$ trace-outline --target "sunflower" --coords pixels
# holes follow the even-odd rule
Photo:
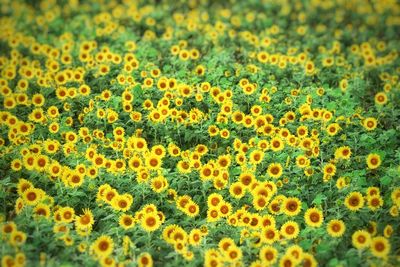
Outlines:
[[[91,210],[86,208],[87,209],[83,209],[83,214],[75,218],[75,225],[77,229],[83,229],[81,230],[89,229],[93,226],[94,222],[93,214],[92,214]]]
[[[185,206],[185,210],[184,210],[186,214],[190,217],[194,217],[198,215],[199,213],[199,206],[195,203],[192,201],[191,201]]]
[[[312,254],[304,252],[303,255],[303,266],[313,267],[317,267],[318,265],[318,263]]]
[[[323,168],[323,172],[324,176],[327,175],[330,177],[334,176],[336,172],[336,166],[334,165],[335,164],[330,163],[326,164]]]
[[[350,147],[346,146],[342,146],[344,147],[340,147],[335,150],[335,159],[345,159],[345,160],[349,159],[352,153]]]
[[[392,225],[386,225],[383,232],[384,233],[384,237],[389,238],[392,236],[394,230]]]
[[[268,243],[266,244],[271,244],[278,240],[279,238],[279,232],[272,226],[267,226],[262,229],[262,238],[263,242]]]
[[[366,162],[369,169],[377,169],[381,164],[381,159],[379,155],[374,153],[372,153],[368,155],[366,159]]]
[[[216,193],[212,193],[208,196],[207,201],[207,205],[210,207],[217,207],[220,202],[223,201],[223,197],[220,194]]]
[[[24,253],[23,252],[19,252],[17,253],[16,253],[15,257],[15,261],[17,264],[17,266],[25,266],[26,264],[26,257]]]
[[[337,134],[337,133],[340,129],[340,125],[337,123],[333,123],[329,124],[326,128],[326,132],[327,130],[328,135],[333,136]]]
[[[262,216],[260,222],[260,226],[263,228],[270,226],[274,228],[275,228],[276,223],[275,218],[271,215],[267,214],[267,215]]]
[[[287,248],[285,255],[287,255],[291,256],[294,261],[295,265],[296,264],[300,263],[303,257],[303,252],[304,254],[302,247],[298,245],[291,245],[291,246]]]
[[[23,196],[22,196],[25,203],[26,204],[32,206],[36,205],[42,198],[41,191],[36,188],[28,188],[23,192]]]
[[[242,122],[244,118],[245,114],[240,111],[234,111],[231,116],[233,122],[237,124],[243,123]]]
[[[158,156],[154,154],[151,154],[147,156],[145,160],[146,164],[147,167],[151,170],[157,170],[161,168],[162,163],[162,159]]]
[[[10,243],[14,246],[20,246],[24,244],[26,240],[26,234],[24,232],[16,230],[17,231],[13,231],[10,236]]]
[[[156,193],[160,193],[167,189],[168,187],[168,183],[167,179],[163,176],[157,176],[151,180],[151,186],[152,190],[156,192]]]
[[[112,204],[112,200],[118,195],[118,193],[115,189],[110,187],[111,186],[106,186],[108,187],[105,187],[103,192],[102,194],[102,198],[106,203],[111,204]]]
[[[205,254],[204,259],[204,267],[220,267],[224,266],[224,262],[222,257],[219,252],[213,249],[208,249]]]
[[[143,215],[141,219],[141,225],[144,230],[148,232],[152,232],[156,230],[160,227],[161,223],[159,216],[155,213],[147,213]]]
[[[311,76],[309,75],[313,75],[315,72],[315,67],[314,62],[310,61],[308,61],[305,63],[305,67],[304,67],[306,75]]]
[[[84,181],[84,175],[81,174],[76,171],[73,171],[68,177],[68,185],[74,188],[74,187],[78,187],[82,185]]]
[[[274,264],[277,261],[278,257],[278,251],[273,247],[268,245],[263,247],[262,247],[259,252],[259,257],[263,264],[265,264],[269,266]]]
[[[380,194],[380,189],[377,187],[368,187],[367,190],[367,198],[375,196],[379,196]]]
[[[221,214],[219,213],[217,208],[216,207],[212,207],[207,209],[207,222],[213,222],[217,221],[221,218]]]
[[[284,210],[282,201],[275,198],[268,204],[268,209],[271,214],[276,215],[281,214]]]
[[[355,248],[360,249],[366,248],[370,246],[371,242],[371,236],[367,231],[363,230],[358,230],[352,234],[352,243]]]
[[[300,155],[296,157],[296,165],[300,168],[304,168],[309,166],[310,164],[310,160],[304,155]]]
[[[50,209],[49,205],[43,204],[44,203],[39,203],[34,209],[34,213],[36,217],[40,217],[49,218],[50,216]]]
[[[186,195],[182,195],[184,196],[179,196],[176,200],[177,208],[183,210],[186,208],[187,204],[189,204],[191,200],[190,196]]]
[[[189,244],[193,246],[199,246],[201,242],[202,238],[202,233],[200,229],[192,229],[189,235]]]
[[[399,215],[399,211],[398,207],[394,205],[395,206],[392,206],[389,210],[390,215],[393,217],[398,217]]]
[[[92,161],[95,166],[99,168],[105,166],[105,163],[106,161],[104,156],[100,154],[96,154],[95,156],[94,154]]]
[[[23,157],[23,166],[28,170],[33,170],[35,166],[35,155],[30,153],[29,153]]]
[[[324,218],[321,210],[320,210],[316,208],[309,208],[305,213],[304,217],[306,224],[312,227],[319,227],[322,225]]]
[[[240,261],[243,255],[242,256],[242,251],[239,247],[235,246],[230,246],[226,252],[225,253],[225,259],[229,262],[236,262]]]
[[[230,135],[230,133],[228,129],[222,129],[220,132],[220,136],[225,139],[228,139]]]
[[[122,211],[124,212],[130,209],[131,205],[132,205],[133,199],[130,195],[128,197],[128,194],[125,194],[121,195],[117,195],[112,199],[111,204],[112,208],[118,211]]]
[[[300,213],[301,209],[301,201],[296,197],[288,197],[290,198],[286,198],[283,203],[283,211],[286,215],[291,216],[295,216]]]
[[[373,221],[370,221],[367,228],[368,233],[372,236],[376,235],[377,233],[377,222]]]
[[[47,156],[43,155],[37,155],[35,159],[34,166],[34,167],[37,171],[41,172],[45,171],[50,161],[50,160]]]
[[[116,266],[116,264],[115,259],[114,259],[110,257],[103,257],[102,259],[101,257],[100,263],[102,267],[107,267],[111,266],[112,267]]]
[[[274,178],[278,178],[282,175],[283,171],[282,165],[279,163],[271,163],[268,167],[267,172],[270,177]]]
[[[132,228],[133,226],[134,228],[135,221],[134,217],[130,215],[126,214],[122,214],[119,219],[119,224],[123,229],[127,230]]]
[[[218,204],[217,208],[219,213],[221,217],[227,217],[231,214],[232,210],[232,206],[229,202],[223,201],[222,201]]]
[[[180,160],[177,164],[177,168],[179,173],[183,174],[187,174],[191,172],[192,171],[191,169],[190,162],[189,162],[185,160]]]
[[[383,105],[387,103],[388,102],[388,98],[385,92],[379,92],[375,95],[374,99],[376,104],[379,105]]]
[[[336,182],[336,186],[339,190],[345,188],[347,185],[348,187],[348,181],[346,181],[346,177],[339,177]]]
[[[162,145],[156,145],[151,148],[151,153],[152,153],[162,158],[166,155],[166,150],[164,146]]]
[[[369,118],[365,118],[362,123],[363,127],[367,130],[370,131],[374,130],[377,126],[377,121],[376,119],[372,117],[367,117]]]
[[[389,253],[391,249],[391,246],[389,242],[385,237],[381,236],[377,236],[377,237],[372,238],[370,246],[371,253],[376,257],[381,258],[387,258],[387,256]]]
[[[382,197],[378,195],[373,195],[375,196],[371,196],[367,197],[367,204],[369,209],[373,211],[375,211],[381,207],[383,206],[383,201]]]
[[[245,188],[241,182],[235,182],[230,186],[229,191],[231,195],[232,196],[237,199],[238,199],[242,198],[245,194],[246,193]]]
[[[395,190],[394,188],[391,194],[391,199],[393,203],[400,207],[400,187],[396,187]]]
[[[136,155],[132,157],[128,160],[128,165],[130,169],[135,171],[140,169],[143,165],[143,163],[140,157]]]
[[[1,228],[1,232],[3,235],[10,234],[15,231],[17,230],[17,226],[13,221],[9,221],[9,222],[4,223]]]
[[[18,193],[21,197],[25,191],[29,188],[33,188],[33,184],[29,181],[25,179],[22,178],[18,180],[17,189],[17,190]]]
[[[19,159],[14,159],[14,161],[13,159],[11,163],[10,166],[11,164],[11,169],[15,171],[20,171],[22,168],[22,161]]]
[[[344,203],[347,208],[351,211],[357,211],[363,207],[364,205],[364,198],[361,193],[357,192],[350,192],[346,197]]]
[[[253,173],[247,172],[242,172],[239,177],[239,181],[247,188],[249,188],[254,181],[255,181],[255,177]]]
[[[257,211],[260,211],[264,209],[268,206],[269,198],[262,195],[259,195],[254,197],[252,203],[254,207]]]
[[[282,225],[280,231],[281,235],[286,238],[289,239],[293,239],[297,237],[299,233],[299,226],[296,222],[292,221],[288,221]]]
[[[297,260],[292,256],[287,254],[285,255],[280,259],[279,263],[279,267],[296,266],[296,264]]]
[[[333,219],[329,221],[327,225],[327,233],[331,236],[336,238],[341,237],[344,233],[346,229],[345,223],[341,220]]]
[[[262,161],[264,157],[264,152],[259,150],[255,150],[250,153],[250,163],[256,165],[260,164]]]
[[[138,266],[139,267],[149,267],[153,266],[153,261],[152,257],[149,253],[145,252],[140,254],[137,260]]]
[[[9,267],[16,266],[16,263],[13,257],[9,255],[5,255],[3,256],[2,257],[1,262],[1,266]]]
[[[102,235],[93,242],[91,246],[91,250],[100,258],[104,258],[109,256],[113,251],[114,245],[114,243],[111,237],[106,235]]]
[[[276,152],[281,151],[284,147],[284,143],[279,137],[275,137],[271,139],[270,143],[270,147],[272,151]]]
[[[246,156],[244,153],[239,153],[235,156],[235,160],[238,165],[244,165],[246,162],[247,161]]]

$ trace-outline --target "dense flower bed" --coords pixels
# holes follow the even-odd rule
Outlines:
[[[364,1],[358,0],[314,1],[205,1],[201,0],[179,1],[26,1],[0,0],[0,250],[1,266],[160,266],[394,266],[400,264],[400,107],[399,65],[400,33],[400,5],[395,1]]]

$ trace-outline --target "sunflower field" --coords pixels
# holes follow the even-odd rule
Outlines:
[[[203,266],[207,267],[320,266],[400,266],[400,2],[395,0],[227,0],[223,1],[203,0],[135,0],[44,0],[40,1],[0,0],[0,266],[119,266]]]

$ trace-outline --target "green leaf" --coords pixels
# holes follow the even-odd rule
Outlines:
[[[310,249],[312,244],[311,240],[309,239],[305,239],[299,242],[299,243],[302,248],[306,250]]]
[[[361,176],[357,178],[357,185],[361,187],[367,185],[367,182],[365,176]]]
[[[392,178],[388,176],[384,176],[384,177],[380,179],[380,183],[383,185],[390,185],[392,182]]]
[[[328,266],[338,266],[339,264],[339,260],[336,258],[331,259],[328,263]]]
[[[320,205],[322,202],[322,201],[326,199],[326,196],[323,194],[319,193],[314,199],[312,203],[316,205]]]

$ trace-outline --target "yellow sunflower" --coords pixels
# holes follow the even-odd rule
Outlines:
[[[152,257],[149,253],[145,252],[140,254],[137,260],[138,266],[139,267],[149,267],[153,266],[153,261]]]
[[[23,199],[25,203],[26,204],[32,206],[37,204],[42,198],[41,191],[36,188],[27,188],[23,193]]]
[[[299,226],[296,222],[292,221],[288,221],[282,225],[280,231],[281,235],[286,238],[289,239],[293,239],[297,237],[300,231]]]
[[[129,194],[124,194],[122,195],[117,195],[114,197],[113,198],[111,202],[111,206],[112,206],[114,210],[126,212],[125,211],[129,210],[133,202],[133,198],[129,196],[127,195]]]
[[[133,226],[134,228],[135,221],[134,217],[130,215],[126,214],[122,214],[119,219],[119,224],[123,229],[127,230],[132,228]]]
[[[377,121],[376,119],[372,117],[367,117],[369,118],[365,118],[362,123],[363,127],[367,130],[370,131],[374,130],[377,126]]]
[[[114,243],[111,237],[106,235],[102,235],[93,242],[91,246],[92,251],[100,258],[104,258],[108,256],[113,252],[114,244]]]
[[[284,143],[279,137],[275,137],[271,139],[270,143],[270,147],[272,151],[276,152],[281,151],[284,147]]]
[[[369,169],[377,169],[381,164],[381,159],[379,155],[374,153],[372,153],[368,155],[366,159],[366,162]]]
[[[26,240],[26,234],[24,232],[16,230],[11,233],[10,239],[9,239],[11,244],[15,246],[20,246],[24,244]]]
[[[157,213],[147,213],[143,215],[141,219],[141,225],[144,230],[148,232],[152,232],[156,230],[160,227],[161,223],[159,216],[158,217]]]
[[[322,224],[324,219],[322,211],[316,208],[309,208],[305,213],[304,217],[306,224],[312,227],[320,227]]]
[[[391,246],[388,239],[382,236],[379,236],[372,238],[370,246],[371,253],[376,257],[382,258],[386,258],[388,255],[391,249]]]
[[[79,216],[76,217],[75,221],[75,225],[77,229],[81,229],[84,230],[89,228],[90,230],[94,222],[94,218],[92,213],[91,210],[86,208],[87,209],[83,209],[83,214]]]
[[[367,231],[363,230],[358,230],[352,234],[352,243],[355,248],[359,249],[363,249],[369,247],[371,243],[371,236]]]
[[[282,175],[283,171],[282,165],[279,163],[271,163],[268,167],[267,172],[270,177],[274,178],[278,178]]]
[[[286,215],[291,216],[295,216],[300,213],[301,209],[301,200],[296,197],[288,197],[290,198],[286,198],[283,203],[283,211]]]
[[[352,211],[357,211],[363,207],[364,205],[364,198],[361,193],[357,192],[350,192],[346,197],[344,203],[347,208]]]
[[[261,262],[269,266],[274,264],[277,261],[278,257],[278,250],[273,247],[268,245],[263,247],[262,247],[259,252],[259,255]]]
[[[341,237],[344,233],[346,229],[345,223],[341,220],[335,219],[333,219],[329,221],[327,225],[327,233],[331,236],[336,238]]]
[[[279,232],[272,226],[268,226],[262,229],[262,233],[261,237],[264,243],[271,244],[278,240],[279,238]]]

